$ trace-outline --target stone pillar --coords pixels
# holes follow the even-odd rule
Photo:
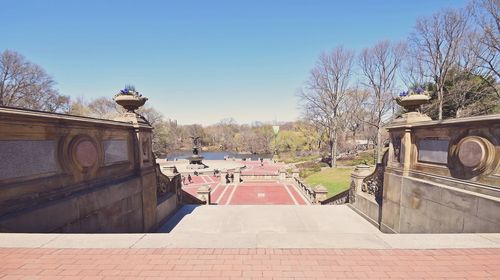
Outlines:
[[[211,204],[211,189],[209,185],[204,185],[197,189],[197,198],[201,200],[206,202],[207,206]]]
[[[241,171],[238,167],[234,172],[234,179],[233,183],[237,184],[240,183],[241,175]]]
[[[154,167],[155,163],[152,151],[152,127],[148,121],[135,111],[143,106],[147,99],[131,88],[126,95],[122,91],[114,96],[113,100],[127,111],[114,119],[117,121],[131,123],[135,130],[135,136],[133,140],[134,159],[133,159],[135,168],[141,178],[143,214],[143,231],[147,232],[156,227],[156,215],[157,193],[158,183]]]
[[[361,189],[361,186],[364,178],[371,174],[370,170],[370,166],[363,164],[359,165],[357,165],[355,169],[351,175],[351,185],[353,182],[355,187],[355,191],[356,195]]]
[[[326,200],[328,192],[328,191],[325,187],[321,185],[317,185],[314,189],[315,195],[315,203],[320,205],[321,201]]]
[[[296,168],[292,170],[292,178],[299,178],[299,173],[300,173],[299,169]]]
[[[284,169],[280,169],[279,172],[279,180],[283,182],[286,181],[286,170]]]
[[[409,170],[410,170],[411,160],[411,151],[412,147],[411,134],[411,129],[406,127],[402,141],[401,153],[403,153],[403,161],[402,159],[403,167],[403,176],[408,176]]]
[[[400,162],[403,166],[403,176],[407,176],[409,172],[411,163],[412,140],[411,137],[411,124],[418,122],[429,121],[432,119],[426,115],[419,112],[409,112],[404,114],[400,117],[391,122],[386,128],[404,128],[404,132],[403,136],[401,140],[401,147],[400,154],[401,162]]]

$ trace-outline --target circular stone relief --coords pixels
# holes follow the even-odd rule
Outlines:
[[[90,167],[94,165],[97,161],[98,154],[95,146],[92,142],[88,140],[84,140],[84,141],[79,142],[75,148],[75,158],[78,164],[82,166],[83,167]]]
[[[486,148],[483,143],[482,143],[476,139],[468,139],[460,144],[459,148],[458,157],[461,163],[466,167],[473,168],[478,166],[485,160],[486,156]]]

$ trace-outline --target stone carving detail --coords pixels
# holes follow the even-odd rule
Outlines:
[[[172,177],[167,176],[161,172],[159,164],[155,164],[155,170],[157,181],[157,199],[169,193],[174,193],[177,197],[178,201],[180,201],[181,195],[181,189],[182,185],[180,175],[175,168],[172,171]]]
[[[490,172],[494,169],[495,153],[496,155],[495,147],[488,139],[477,136],[467,136],[459,141],[455,149],[452,150],[452,156],[457,163],[451,171],[453,176],[466,179],[471,179],[484,173]]]
[[[401,137],[393,137],[392,141],[393,149],[393,157],[395,161],[400,163],[401,161],[400,154],[401,156]]]
[[[460,161],[465,167],[472,168],[479,166],[484,160],[486,156],[486,151],[484,145],[475,139],[466,139],[459,147],[458,153],[458,157]]]
[[[86,173],[91,170],[95,170],[99,165],[100,156],[99,158],[100,151],[93,138],[86,135],[78,135],[73,137],[70,143],[67,147],[69,152],[72,172],[81,173]]]
[[[387,160],[388,152],[386,151],[383,156],[382,163],[378,163],[374,172],[365,178],[363,180],[361,188],[361,191],[366,192],[366,193],[375,197],[376,202],[380,204],[382,200],[383,192],[384,175],[386,164],[387,166]]]
[[[84,140],[77,143],[74,149],[75,159],[80,166],[87,168],[94,166],[97,161],[98,157],[97,149],[93,143],[89,140]]]

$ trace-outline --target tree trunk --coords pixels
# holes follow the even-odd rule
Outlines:
[[[382,163],[382,152],[383,146],[381,142],[382,138],[382,130],[380,126],[377,129],[377,140],[376,153],[377,157],[376,159],[376,163]]]
[[[442,120],[443,114],[443,102],[444,90],[443,86],[440,86],[439,89],[438,93],[439,105],[439,112],[438,119],[441,120]]]
[[[330,142],[331,166],[333,168],[337,167],[336,161],[337,147],[337,135],[335,130],[332,134]]]

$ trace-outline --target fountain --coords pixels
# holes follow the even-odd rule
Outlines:
[[[190,164],[186,167],[189,169],[201,169],[208,168],[208,166],[201,162],[204,158],[203,156],[199,155],[199,150],[198,152],[199,146],[198,147],[199,141],[199,136],[190,136],[193,141],[193,150],[192,148],[193,155],[191,155],[188,159]]]

